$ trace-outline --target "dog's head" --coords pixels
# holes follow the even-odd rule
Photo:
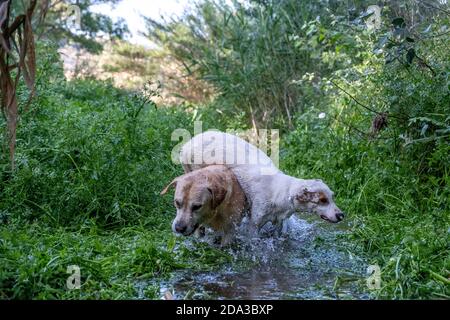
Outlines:
[[[226,184],[222,183],[216,179],[200,174],[194,171],[174,179],[161,193],[162,195],[166,193],[171,186],[176,187],[175,191],[174,202],[177,212],[176,216],[172,224],[172,230],[177,233],[187,236],[191,235],[203,223],[207,222],[214,215],[214,211],[223,201],[227,193]]]
[[[293,197],[294,206],[297,210],[315,213],[328,222],[336,223],[344,219],[344,214],[336,205],[333,198],[333,193],[327,185],[321,180],[313,179],[315,180],[303,180],[295,190]]]

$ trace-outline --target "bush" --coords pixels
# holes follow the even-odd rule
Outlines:
[[[17,134],[16,171],[10,172],[7,154],[3,152],[0,159],[0,211],[3,217],[24,218],[28,221],[44,221],[54,225],[75,226],[89,218],[107,226],[132,224],[144,217],[150,221],[159,219],[154,212],[168,209],[168,200],[161,199],[159,192],[167,181],[182,170],[171,163],[169,151],[175,143],[170,140],[171,132],[177,127],[190,128],[192,118],[183,111],[175,108],[157,108],[154,103],[143,95],[116,89],[111,84],[88,80],[65,82],[55,48],[40,42],[40,57],[37,90],[38,94],[29,109],[21,118]]]
[[[171,133],[176,128],[193,129],[193,117],[181,108],[157,108],[148,97],[155,93],[138,94],[114,88],[110,83],[91,80],[64,81],[59,61],[48,46],[48,53],[41,55],[43,67],[39,68],[38,96],[19,122],[16,171],[11,172],[7,155],[2,153],[0,162],[0,299],[104,299],[159,298],[159,287],[148,280],[162,279],[178,268],[189,268],[195,270],[210,269],[229,260],[227,253],[196,243],[196,254],[192,254],[189,244],[184,244],[172,235],[170,227],[175,212],[170,196],[162,197],[158,194],[165,185],[181,172],[181,166],[172,164],[169,153],[177,142],[171,142]],[[82,290],[67,290],[66,281],[69,275],[66,268],[74,264],[81,268]]]
[[[351,225],[351,232],[342,240],[351,251],[359,249],[366,257],[369,263],[379,265],[382,269],[382,289],[373,295],[384,298],[400,298],[449,297],[448,284],[436,277],[435,273],[442,275],[448,274],[449,259],[448,246],[448,227],[450,220],[448,160],[450,149],[448,144],[440,143],[432,154],[428,155],[425,160],[431,163],[436,160],[438,153],[441,157],[438,166],[446,166],[445,174],[439,176],[425,175],[417,170],[418,162],[412,162],[406,153],[393,151],[392,146],[381,141],[371,142],[361,139],[353,134],[345,134],[337,128],[332,128],[332,120],[319,120],[316,113],[311,113],[299,120],[297,130],[285,137],[281,162],[286,173],[303,178],[321,178],[335,191],[337,204],[346,212]]]

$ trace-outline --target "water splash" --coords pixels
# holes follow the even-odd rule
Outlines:
[[[219,270],[208,272],[194,272],[186,270],[175,273],[170,280],[158,283],[162,297],[167,290],[173,292],[175,299],[349,299],[365,299],[369,297],[366,292],[358,283],[364,282],[366,263],[355,255],[341,250],[336,237],[347,231],[345,224],[334,225],[319,221],[307,221],[293,215],[288,222],[286,232],[279,236],[274,236],[270,225],[265,228],[259,238],[240,236],[232,247],[227,249],[233,258],[233,262]],[[213,242],[212,236],[208,236],[202,241]],[[243,261],[251,261],[250,265],[238,263]]]

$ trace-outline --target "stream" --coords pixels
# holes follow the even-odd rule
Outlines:
[[[345,233],[350,228],[345,222],[337,224],[331,224],[310,216],[292,216],[288,221],[288,230],[279,237],[264,235],[257,239],[238,239],[237,244],[228,249],[234,261],[219,270],[204,272],[195,272],[187,270],[175,272],[169,280],[158,282],[159,290],[162,297],[167,290],[172,293],[174,299],[369,299],[368,291],[365,285],[367,263],[339,245],[340,241],[339,235]],[[237,262],[250,261],[247,265]]]

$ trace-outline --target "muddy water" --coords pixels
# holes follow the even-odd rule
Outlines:
[[[276,237],[265,235],[257,239],[238,239],[237,244],[229,250],[235,261],[220,270],[211,272],[198,272],[194,273],[187,270],[175,273],[171,279],[158,285],[162,296],[169,289],[176,299],[368,299],[367,292],[364,287],[365,271],[367,266],[364,261],[343,248],[339,235],[346,232],[348,226],[344,224],[330,224],[313,218],[308,221],[301,217],[292,217],[288,222],[288,228],[283,235]],[[243,261],[250,261],[251,263],[238,263]]]

